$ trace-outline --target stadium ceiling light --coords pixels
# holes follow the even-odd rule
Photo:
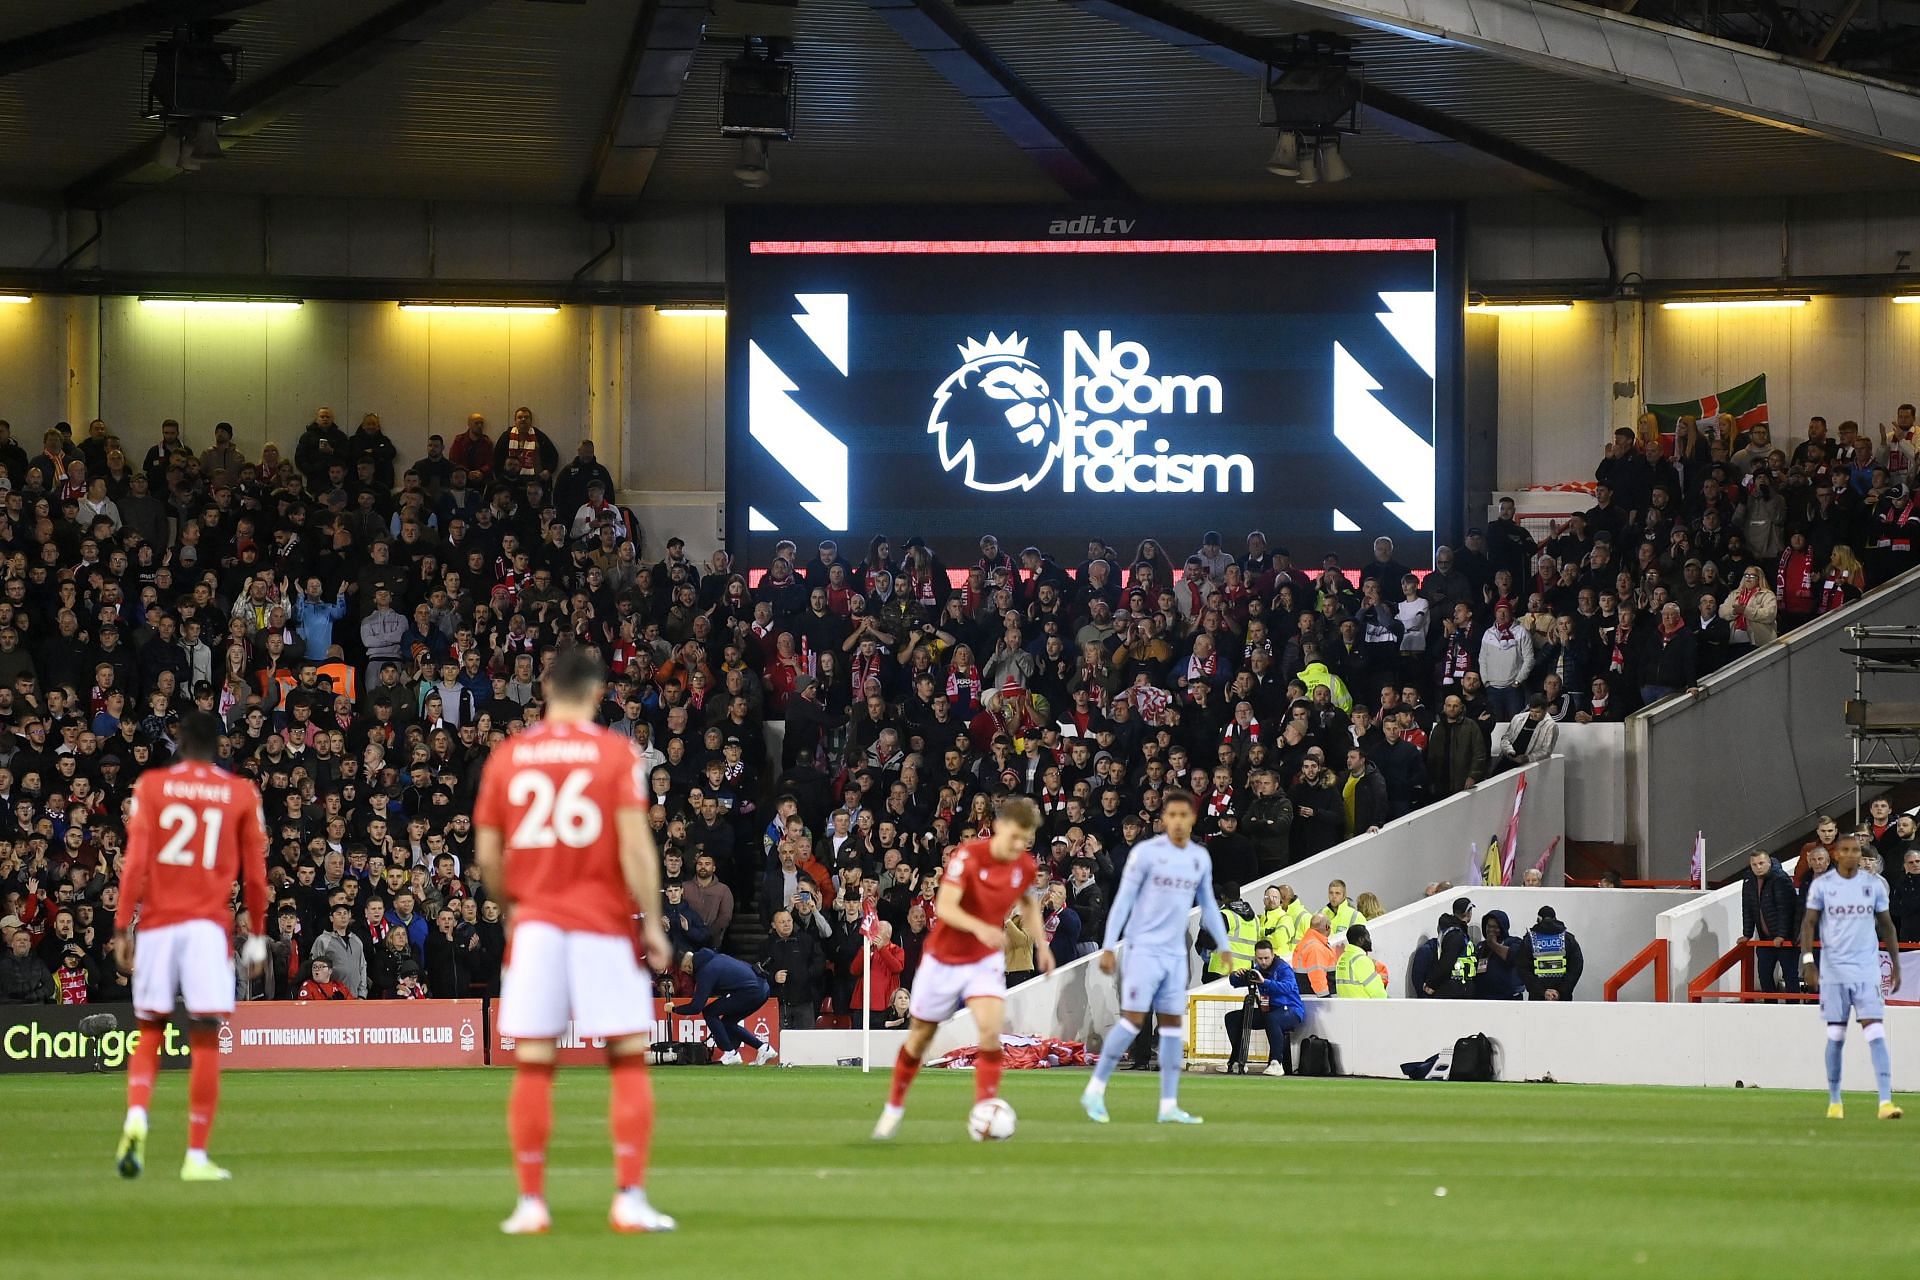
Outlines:
[[[439,301],[402,301],[398,305],[402,311],[436,312],[456,312],[468,314],[497,314],[548,315],[557,314],[561,308],[556,304],[536,302],[516,303]]]
[[[30,303],[34,298],[29,294],[0,294],[0,304],[9,305],[21,305]]]
[[[139,299],[141,306],[162,309],[185,310],[296,310],[304,305],[303,300],[295,298],[220,298],[143,296]]]
[[[1920,294],[1906,294],[1894,296],[1891,301],[1896,304],[1913,304],[1920,303]],[[10,301],[15,299],[0,299]]]
[[[1300,139],[1298,134],[1290,131],[1283,131],[1278,134],[1275,146],[1267,164],[1268,171],[1275,176],[1294,178],[1299,176]]]
[[[1329,183],[1338,183],[1351,177],[1351,170],[1344,160],[1340,140],[1336,137],[1321,142],[1318,147],[1319,166],[1323,180]]]
[[[709,319],[714,318],[725,318],[727,311],[725,303],[677,302],[655,304],[656,315],[665,316]]]
[[[1768,297],[1683,299],[1663,302],[1662,307],[1667,310],[1690,310],[1756,308],[1794,308],[1807,306],[1811,299],[1805,296],[1773,296]]]
[[[1567,312],[1573,309],[1574,303],[1570,301],[1545,301],[1529,302],[1516,301],[1512,302],[1485,302],[1469,305],[1467,311],[1475,313],[1490,314]]]

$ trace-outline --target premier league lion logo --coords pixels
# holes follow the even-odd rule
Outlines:
[[[958,348],[964,363],[936,391],[927,430],[938,439],[941,463],[948,472],[965,465],[961,477],[967,487],[980,491],[1031,490],[1049,471],[1062,450],[1059,435],[1062,413],[1040,368],[1026,357],[1028,341],[1012,332],[1003,339],[991,333],[983,343],[970,339]]]

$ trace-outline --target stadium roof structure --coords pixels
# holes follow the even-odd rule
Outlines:
[[[1485,199],[1545,190],[1598,213],[1629,212],[1643,202],[1920,189],[1920,93],[1903,81],[1919,29],[1893,25],[1892,8],[1816,0],[1784,8],[1796,21],[1741,27],[1739,3],[1701,7],[1702,22],[1676,0],[1614,0],[1616,10],[1523,0],[807,0],[784,10],[799,85],[796,137],[773,145],[774,185],[748,194],[733,175],[740,144],[718,131],[720,71],[741,49],[723,30],[755,7],[728,0],[711,16],[704,0],[12,0],[0,9],[0,187],[9,197],[105,208],[152,189],[294,198],[317,195],[570,204],[615,217],[652,205],[728,201],[1008,201],[1132,195],[1154,200]],[[1346,37],[1367,85],[1357,134],[1344,144],[1351,181],[1306,188],[1266,172],[1275,133],[1260,124],[1265,60],[1277,41],[1309,30]],[[219,37],[246,50],[221,156],[188,173],[161,160],[158,126],[144,118],[143,51],[176,20],[213,18],[232,23]]]

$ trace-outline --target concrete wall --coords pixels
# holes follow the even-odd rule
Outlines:
[[[1321,1035],[1337,1046],[1343,1071],[1350,1075],[1401,1077],[1400,1064],[1450,1049],[1459,1037],[1480,1031],[1497,1042],[1499,1078],[1509,1081],[1536,1080],[1549,1075],[1558,1082],[1728,1087],[1739,1081],[1768,1088],[1824,1089],[1824,1035],[1816,1012],[1804,1007],[1720,1004],[1592,1003],[1310,1000],[1307,1033]],[[1920,1008],[1891,1008],[1887,1018],[1897,1090],[1920,1089],[1920,1055],[1898,1046],[1920,1043]],[[1856,1028],[1847,1040],[1843,1084],[1851,1091],[1870,1091],[1875,1085],[1868,1054]],[[1818,1123],[1819,1103],[1808,1099],[1808,1124]],[[1232,1004],[1213,1004],[1206,1016],[1220,1018]]]
[[[1668,940],[1670,1002],[1686,1002],[1688,984],[1727,952],[1742,936],[1742,885],[1737,882],[1692,898],[1661,915],[1656,921],[1653,936]],[[1716,990],[1739,990],[1739,969],[1735,969],[1714,984]]]
[[[1410,955],[1435,932],[1438,914],[1448,910],[1456,896],[1469,896],[1475,904],[1473,933],[1477,943],[1481,924],[1490,910],[1505,911],[1515,935],[1522,933],[1536,920],[1540,906],[1551,906],[1580,943],[1585,967],[1573,998],[1582,1001],[1600,1001],[1604,982],[1655,937],[1656,922],[1673,909],[1699,895],[1683,890],[1594,889],[1561,887],[1535,889],[1492,886],[1451,891],[1389,913],[1369,925],[1376,958],[1388,964],[1392,998],[1410,997]],[[1652,1000],[1654,991],[1650,968],[1623,991],[1623,1000]]]
[[[1626,730],[1624,724],[1584,724],[1569,722],[1560,725],[1555,738],[1555,750],[1566,757],[1566,807],[1567,837],[1571,840],[1619,843],[1627,839],[1626,802]]]

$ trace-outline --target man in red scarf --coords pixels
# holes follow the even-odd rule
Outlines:
[[[549,482],[558,464],[557,449],[549,437],[534,424],[532,410],[523,406],[514,411],[512,427],[497,440],[494,451],[495,470],[499,478],[518,485],[537,479]]]
[[[1791,535],[1788,547],[1782,554],[1777,568],[1775,589],[1778,601],[1779,633],[1784,634],[1809,620],[1817,608],[1816,571],[1813,557],[1804,531],[1796,531]]]

